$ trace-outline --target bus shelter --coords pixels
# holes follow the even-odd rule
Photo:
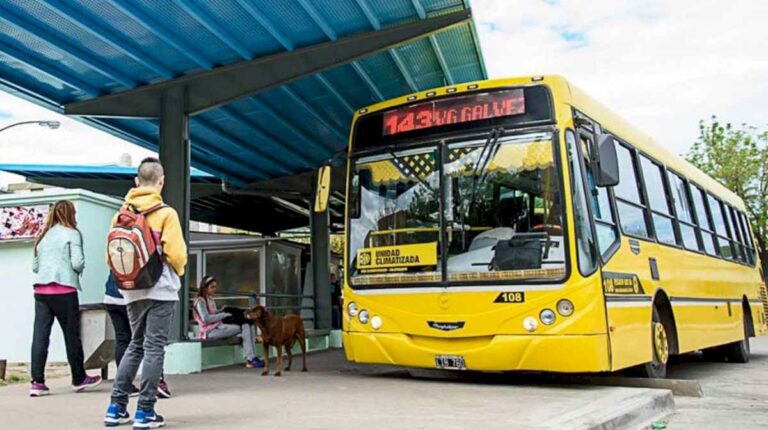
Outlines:
[[[216,2],[147,0],[143,2],[120,0],[66,2],[58,0],[10,0],[0,4],[0,88],[51,109],[71,116],[158,153],[166,169],[165,200],[178,211],[184,227],[189,224],[192,195],[189,172],[192,166],[219,178],[227,188],[248,196],[255,183],[309,172],[328,163],[345,148],[352,114],[362,106],[415,91],[487,78],[468,0],[417,0],[405,1],[353,0],[225,0]],[[311,266],[317,308],[328,309],[329,212],[308,213],[312,234]],[[185,339],[184,322],[188,304],[181,299],[173,338]],[[329,318],[315,322],[320,329],[331,325]],[[181,294],[188,295],[191,282],[186,280]]]
[[[87,268],[81,280],[82,290],[79,294],[82,316],[82,338],[87,368],[102,369],[113,359],[114,336],[102,304],[108,270],[104,256],[106,252],[105,238],[111,219],[121,204],[121,199],[80,189],[47,189],[40,192],[0,194],[0,270],[6,274],[5,298],[0,316],[0,324],[10,327],[31,327],[34,318],[33,303],[29,300],[33,274],[29,269],[35,236],[42,228],[51,204],[65,198],[75,205],[80,228],[83,235]],[[183,300],[191,304],[197,296],[197,287],[205,274],[211,274],[219,280],[221,288],[217,301],[222,305],[249,307],[262,304],[279,314],[290,313],[301,315],[309,335],[309,347],[320,350],[328,346],[329,331],[316,328],[315,298],[311,274],[307,272],[309,257],[309,246],[275,237],[231,234],[202,233],[193,231],[190,235],[187,290]],[[190,311],[182,327],[189,342],[178,342],[169,348],[170,358],[166,361],[167,373],[190,373],[213,367],[241,362],[241,352],[235,338],[206,346],[198,342],[199,331]],[[32,333],[27,330],[14,330],[0,341],[0,356],[11,361],[27,361]],[[54,331],[49,358],[53,363],[67,360],[60,331]],[[70,180],[74,174],[69,168]]]

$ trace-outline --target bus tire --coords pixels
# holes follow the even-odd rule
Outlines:
[[[748,326],[749,319],[745,313],[743,320],[743,329],[744,337],[742,340],[722,346],[724,354],[728,362],[735,363],[748,363],[750,358],[750,350]]]
[[[727,361],[726,355],[724,351],[722,346],[717,346],[713,347],[710,347],[702,350],[703,360],[709,362],[723,362]]]
[[[670,354],[669,333],[670,328],[664,324],[657,306],[654,304],[653,308],[651,330],[652,361],[641,365],[639,370],[642,377],[665,379],[667,374],[667,363]]]

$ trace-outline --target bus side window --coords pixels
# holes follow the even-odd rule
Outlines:
[[[735,209],[729,205],[726,205],[727,211],[730,216],[729,221],[730,226],[731,236],[736,242],[735,244],[736,256],[739,260],[743,262],[747,262],[746,254],[743,237],[739,226],[737,217]]]
[[[637,174],[634,151],[622,144],[618,144],[616,147],[619,166],[620,183],[614,187],[614,192],[617,204],[617,209],[622,230],[624,234],[645,238],[650,238],[649,229],[647,222],[647,208],[640,192],[640,182]]]
[[[663,167],[641,154],[639,158],[648,199],[648,208],[650,209],[656,238],[659,242],[674,245],[682,243],[677,237],[676,232],[675,219],[672,211],[670,195],[669,191],[664,180]]]
[[[687,249],[695,251],[705,251],[703,243],[700,244],[697,236],[695,220],[693,215],[694,211],[691,200],[689,197],[687,185],[684,179],[672,171],[668,171],[668,178],[675,207],[675,210],[683,244]]]
[[[697,186],[690,184],[690,190],[692,197],[693,205],[695,209],[696,219],[699,230],[704,247],[706,253],[713,256],[718,256],[717,244],[708,209],[705,200],[705,195],[703,190]]]
[[[617,226],[615,221],[607,188],[597,187],[595,184],[594,176],[591,168],[590,157],[593,146],[589,138],[582,135],[580,139],[582,151],[584,155],[584,164],[591,205],[596,228],[598,247],[601,255],[605,258],[612,245],[618,242]]]
[[[707,193],[707,200],[715,229],[720,254],[723,258],[732,259],[734,254],[731,245],[727,223],[723,212],[722,203],[716,198],[710,194]]]
[[[755,264],[755,251],[749,226],[749,221],[745,214],[737,211],[739,218],[739,223],[741,228],[747,255],[748,259],[748,264],[753,265]]]

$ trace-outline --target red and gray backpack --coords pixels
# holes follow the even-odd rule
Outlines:
[[[164,258],[155,236],[147,223],[146,216],[155,211],[166,206],[159,204],[141,213],[133,207],[121,207],[114,225],[109,231],[107,241],[108,263],[120,289],[127,290],[147,289],[153,287],[157,282],[162,274]]]

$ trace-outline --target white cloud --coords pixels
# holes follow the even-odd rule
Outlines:
[[[0,91],[0,128],[20,121],[39,120],[56,120],[61,122],[60,128],[54,130],[32,124],[14,127],[0,133],[0,164],[51,164],[104,165],[117,163],[121,154],[130,153],[135,164],[143,157],[153,154],[151,152],[87,125],[11,95]],[[5,184],[22,181],[22,177],[0,172],[0,184]]]
[[[698,134],[698,121],[713,114],[734,123],[748,122],[762,127],[766,126],[768,91],[768,2],[749,0],[700,0],[693,2],[673,0],[471,0],[489,73],[493,77],[554,73],[562,74],[675,152],[685,153]],[[16,121],[39,119],[56,119],[63,123],[59,130],[50,130],[34,126],[19,127],[0,134],[0,163],[105,164],[116,163],[121,153],[130,152],[135,162],[150,152],[88,126],[7,94],[0,92],[0,127]],[[21,179],[0,173],[0,184]]]
[[[493,77],[560,73],[676,153],[685,153],[698,136],[698,121],[714,114],[734,123],[746,122],[765,127],[768,93],[768,33],[765,23],[768,18],[768,2],[743,0],[700,0],[696,2],[649,0],[536,1],[532,0],[471,0],[489,74]]]

